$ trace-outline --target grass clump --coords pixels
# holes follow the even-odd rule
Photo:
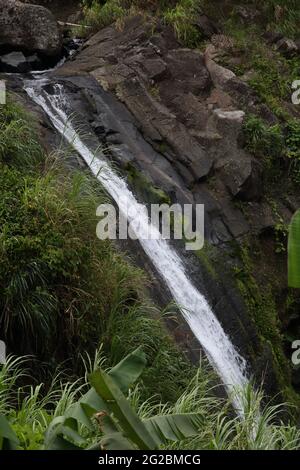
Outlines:
[[[282,134],[281,127],[277,124],[269,127],[262,119],[253,115],[247,118],[244,123],[244,133],[246,140],[246,145],[249,151],[259,157],[269,156],[275,158],[282,155],[284,148],[284,138]]]
[[[201,0],[179,0],[174,7],[168,8],[163,12],[163,19],[167,25],[168,24],[172,26],[177,37],[185,46],[193,48],[197,46],[201,39],[201,35],[195,24],[196,19],[200,9],[202,2]]]
[[[43,153],[41,147],[38,142],[36,132],[32,125],[28,122],[28,118],[23,108],[15,101],[13,101],[11,97],[8,97],[7,104],[4,106],[0,106],[0,162],[3,163],[11,164],[18,167],[30,169],[35,164],[37,164],[43,160]]]
[[[280,176],[280,166],[288,165],[288,173],[292,182],[299,185],[300,179],[300,125],[298,119],[290,119],[285,123],[271,125],[267,125],[260,117],[253,115],[249,115],[245,121],[243,128],[245,139],[245,144],[248,150],[256,156],[264,159],[268,172],[268,176]]]
[[[87,25],[92,27],[93,31],[97,31],[119,19],[127,15],[127,11],[122,4],[123,2],[120,0],[110,0],[106,2],[100,2],[96,0],[89,1],[83,0],[83,8],[84,20],[83,24]]]
[[[197,16],[203,3],[203,0],[175,0],[171,1],[161,0],[137,0],[133,1],[123,0],[109,0],[105,1],[89,0],[83,0],[84,24],[92,26],[93,31],[98,30],[114,22],[136,14],[145,14],[157,20],[161,19],[164,23],[172,26],[177,37],[186,47],[196,47],[201,40],[201,35],[195,24]]]

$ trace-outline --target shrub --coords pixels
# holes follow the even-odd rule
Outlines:
[[[256,155],[261,157],[268,156],[276,158],[282,155],[284,147],[284,140],[281,129],[279,125],[267,126],[262,119],[256,116],[252,115],[245,120],[244,127],[244,133],[246,140],[246,145],[249,151]]]

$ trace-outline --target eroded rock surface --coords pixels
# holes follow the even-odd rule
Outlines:
[[[57,23],[51,12],[45,7],[36,5],[26,4],[16,0],[0,0],[0,48],[3,49],[7,48],[11,50],[17,50],[29,53],[37,52],[51,57],[60,55],[62,47],[62,40],[60,31]]]
[[[210,202],[206,207],[207,238],[216,244],[245,235],[251,230],[247,221],[236,203],[238,199],[259,204],[263,193],[262,163],[243,148],[242,130],[245,112],[255,112],[264,116],[268,111],[259,101],[247,83],[236,77],[234,73],[218,64],[215,59],[219,47],[230,47],[224,36],[216,33],[204,54],[196,50],[183,49],[176,39],[171,29],[159,24],[153,32],[153,25],[146,25],[141,17],[128,19],[121,30],[112,26],[105,28],[89,39],[74,60],[69,61],[55,73],[56,77],[81,77],[88,74],[95,78],[105,91],[115,94],[127,108],[134,123],[132,133],[136,136],[138,132],[149,144],[149,150],[137,151],[133,136],[127,147],[131,152],[118,151],[118,163],[125,167],[129,162],[148,176],[156,186],[166,191],[174,202],[186,200],[195,203],[206,202],[203,194],[208,195]],[[116,145],[115,129],[109,139],[111,146],[121,147],[125,137],[118,136]],[[262,220],[265,209],[252,224],[256,227],[263,227],[269,223]],[[153,151],[157,157],[153,166]]]

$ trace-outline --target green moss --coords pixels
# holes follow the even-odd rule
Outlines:
[[[211,276],[213,280],[217,280],[218,278],[219,277],[215,267],[217,265],[216,262],[216,252],[213,246],[206,241],[205,240],[203,248],[200,250],[195,251],[195,255],[197,256],[209,275]]]
[[[263,344],[268,343],[272,351],[274,362],[274,368],[280,385],[282,390],[286,390],[290,386],[291,380],[290,366],[283,350],[283,338],[280,332],[280,323],[278,317],[277,307],[274,298],[274,288],[276,288],[272,282],[267,282],[263,285],[259,285],[254,275],[255,269],[253,262],[250,255],[250,248],[247,244],[237,248],[241,264],[233,268],[237,286],[248,308],[248,310],[256,326],[258,334]]]
[[[132,164],[128,164],[126,169],[128,181],[138,195],[142,201],[148,202],[154,204],[166,204],[170,205],[171,203],[170,197],[161,189],[153,185],[149,179],[140,171],[135,168]]]

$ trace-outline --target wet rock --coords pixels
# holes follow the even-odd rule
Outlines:
[[[298,51],[298,48],[296,44],[293,40],[287,38],[283,38],[276,43],[276,49],[280,52],[285,55],[290,56],[294,54]]]
[[[62,40],[58,25],[52,13],[44,7],[36,5],[26,4],[13,0],[0,0],[0,46],[20,50],[24,52],[39,52],[47,56],[51,57],[60,55],[62,47]]]
[[[248,158],[241,154],[239,159],[230,160],[224,165],[221,172],[223,181],[224,181],[232,196],[237,197],[242,200],[248,201],[259,200],[262,195],[262,176],[260,168],[254,159]]]
[[[251,227],[252,230],[255,234],[260,235],[268,231],[274,227],[276,223],[276,218],[275,220],[274,212],[268,203],[262,201],[261,203],[255,202],[251,202],[248,204],[247,211],[249,218],[252,222]]]
[[[219,34],[220,32],[219,28],[216,23],[209,18],[205,15],[199,15],[194,23],[194,25],[198,30],[201,34],[203,38],[209,39],[215,34]]]
[[[3,72],[14,73],[22,73],[27,72],[32,69],[31,68],[30,64],[26,59],[26,58],[22,52],[13,52],[8,54],[0,56],[0,68]]]
[[[173,94],[181,93],[185,91],[188,91],[196,95],[200,94],[211,86],[211,78],[205,65],[205,60],[203,54],[197,51],[186,49],[177,49],[169,52],[166,57],[165,60],[172,78],[172,90]]]
[[[281,33],[279,32],[267,31],[263,34],[263,38],[270,44],[274,44],[283,39],[284,35]]]
[[[224,200],[222,205],[223,211],[222,219],[229,232],[234,239],[238,239],[249,232],[250,229],[249,224],[244,215],[241,211],[232,205],[230,200]]]
[[[235,9],[236,14],[246,23],[250,23],[257,19],[260,16],[260,12],[254,8],[253,8],[246,6],[237,6]]]
[[[216,243],[227,241],[245,232],[247,228],[241,216],[231,214],[226,205],[227,219],[234,220],[232,233],[226,225],[224,198],[259,199],[262,188],[259,169],[252,157],[243,150],[241,140],[244,111],[240,106],[255,106],[256,96],[248,85],[237,78],[233,72],[217,64],[214,59],[218,49],[213,47],[208,49],[204,55],[198,51],[182,48],[175,38],[172,30],[161,25],[155,31],[140,17],[127,20],[122,31],[118,31],[112,26],[105,28],[87,41],[74,59],[56,71],[55,75],[72,77],[90,73],[106,90],[115,94],[127,108],[135,122],[135,129],[126,132],[141,132],[144,138],[157,153],[155,158],[148,148],[146,152],[138,151],[133,137],[129,140],[113,134],[109,137],[113,154],[119,165],[123,167],[129,162],[145,171],[157,185],[172,194],[176,200],[186,197],[199,200],[198,193],[205,183],[209,184],[211,174],[220,182],[221,189],[216,192],[220,211],[206,209],[210,220],[208,238],[213,238]],[[230,39],[222,35],[214,34],[216,43],[232,45]],[[100,106],[98,113],[104,114]],[[176,187],[171,186],[176,180]]]

